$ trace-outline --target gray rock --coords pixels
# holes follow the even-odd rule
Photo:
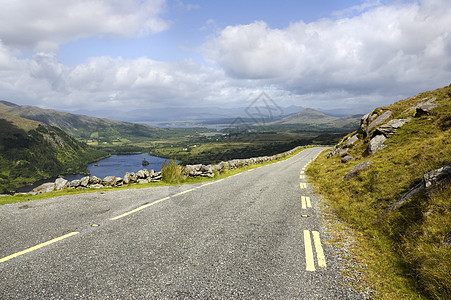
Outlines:
[[[115,185],[117,180],[115,176],[106,176],[103,180],[102,182],[104,186],[113,186]]]
[[[124,184],[136,183],[135,182],[137,181],[137,177],[135,173],[133,172],[126,172],[126,174],[124,176],[123,180]]]
[[[136,175],[139,180],[140,179],[144,179],[148,178],[150,173],[149,172],[147,169],[143,169],[136,172]]]
[[[384,211],[373,223],[373,225],[379,223],[382,218],[392,210],[398,209],[398,208],[415,195],[423,191],[429,192],[437,187],[448,185],[451,179],[451,162],[442,167],[428,172],[423,175],[423,180],[408,191],[405,194],[386,209]]]
[[[149,183],[149,180],[147,179],[139,179],[138,178],[137,183],[142,184]]]
[[[346,163],[354,159],[352,156],[347,155],[343,157],[342,157],[341,161],[342,163]]]
[[[122,186],[124,185],[123,178],[119,177],[116,177],[116,186]]]
[[[397,131],[395,130],[399,128],[402,126],[407,122],[411,120],[411,118],[406,118],[408,119],[397,119],[391,120],[385,124],[378,127],[376,131],[375,132],[374,136],[382,134],[387,138],[389,138]]]
[[[213,173],[213,166],[211,165],[204,165],[201,167],[201,171],[204,173]]]
[[[358,141],[358,138],[356,133],[355,135],[351,136],[347,141],[344,146],[345,147],[347,148],[352,145],[357,141]]]
[[[81,180],[72,180],[70,183],[70,187],[72,188],[76,188],[80,186]]]
[[[424,98],[422,103],[418,104],[415,108],[416,110],[415,117],[419,117],[425,114],[429,113],[429,111],[438,106],[437,105],[436,103],[432,103],[436,100],[436,98],[432,98],[430,99]]]
[[[374,137],[373,137],[370,141],[367,148],[368,152],[370,155],[373,154],[379,150],[384,148],[387,146],[383,144],[385,143],[386,137],[383,135],[378,135]]]
[[[63,178],[57,178],[55,181],[55,190],[62,190],[69,187],[69,181]]]
[[[101,179],[95,176],[91,176],[90,178],[89,176],[89,185],[99,184],[103,181]]]
[[[372,121],[370,123],[366,129],[365,132],[365,136],[368,136],[368,133],[374,128],[383,123],[391,116],[392,112],[390,111],[385,111],[385,112]]]
[[[445,237],[442,243],[441,244],[442,247],[450,247],[451,245],[451,233],[448,233]]]
[[[35,188],[30,192],[34,193],[46,193],[51,192],[55,190],[55,183],[53,182],[48,182],[50,183],[45,183]]]
[[[328,158],[330,158],[338,153],[339,150],[340,149],[335,146],[328,152],[327,157]]]
[[[89,176],[86,176],[80,179],[80,186],[83,187],[87,187],[89,183]]]
[[[360,172],[364,170],[368,169],[373,162],[371,161],[366,161],[368,162],[364,162],[360,163],[353,168],[345,175],[343,179],[344,181],[352,179],[354,177]]]
[[[342,157],[346,156],[349,150],[348,148],[340,148],[338,151],[339,156]]]
[[[423,179],[424,187],[426,190],[430,190],[447,183],[451,180],[451,163],[449,163],[438,169],[430,171],[423,175]]]
[[[96,189],[99,189],[104,187],[102,184],[98,183],[94,184],[89,187]]]

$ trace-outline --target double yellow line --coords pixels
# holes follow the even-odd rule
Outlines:
[[[310,231],[308,230],[304,230],[305,257],[306,259],[306,271],[316,271],[315,266],[313,249],[311,240]],[[321,245],[320,236],[318,231],[312,231],[314,247],[316,252],[317,262],[318,266],[322,268],[326,268],[326,262],[322,246]]]

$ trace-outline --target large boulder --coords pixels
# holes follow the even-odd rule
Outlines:
[[[62,190],[69,187],[69,181],[63,178],[57,178],[54,183],[55,185],[55,190]]]
[[[358,141],[358,138],[357,134],[355,134],[349,138],[345,144],[344,147],[347,148],[354,144],[354,143]]]
[[[370,140],[370,141],[367,149],[369,154],[373,154],[377,151],[386,147],[386,145],[384,145],[386,138],[384,135],[378,135],[374,137]]]
[[[150,174],[148,170],[147,169],[143,169],[136,172],[136,175],[139,180],[140,179],[144,179],[148,178]]]
[[[80,186],[83,187],[87,187],[89,183],[89,178],[90,180],[89,176],[86,176],[80,179]]]
[[[70,188],[76,188],[80,187],[81,181],[82,180],[72,180],[70,183]]]
[[[136,183],[137,179],[137,177],[135,173],[133,172],[126,172],[125,176],[124,174],[123,183],[125,184]]]
[[[370,122],[365,131],[365,136],[368,136],[369,132],[374,128],[383,123],[391,116],[392,112],[390,111],[385,111],[385,112],[378,116],[372,121]]]
[[[32,193],[45,193],[50,192],[55,190],[55,183],[53,182],[48,182],[50,183],[45,183],[35,188],[30,192]]]
[[[430,98],[432,99],[424,98],[421,103],[420,103],[415,107],[416,113],[415,112],[415,117],[419,117],[425,114],[429,113],[429,111],[438,106],[437,105],[436,103],[432,103],[437,99],[435,98]]]
[[[115,185],[117,181],[117,180],[115,176],[106,176],[103,180],[102,182],[104,186],[110,186],[110,187]]]
[[[103,180],[95,176],[91,176],[90,178],[89,176],[89,185],[101,184],[102,181]]]

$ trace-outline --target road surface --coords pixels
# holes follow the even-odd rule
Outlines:
[[[304,151],[290,159],[223,179],[201,184],[112,191],[67,196],[0,206],[0,299],[362,299],[360,295],[339,284],[342,280],[332,248],[324,244],[323,231],[317,215],[317,199],[302,172],[306,165],[325,148],[313,148]]]

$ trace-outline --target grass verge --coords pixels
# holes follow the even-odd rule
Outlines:
[[[366,278],[375,288],[379,299],[451,299],[451,247],[444,244],[444,240],[451,232],[451,190],[449,184],[432,192],[417,194],[399,208],[386,215],[379,224],[373,225],[373,221],[389,206],[420,181],[426,172],[439,168],[451,161],[451,131],[450,127],[451,111],[451,86],[397,102],[386,109],[393,111],[393,118],[404,118],[416,112],[408,109],[425,98],[437,97],[438,107],[427,114],[413,119],[397,130],[395,134],[385,142],[386,147],[371,155],[365,153],[368,140],[357,142],[348,152],[355,160],[344,164],[339,156],[326,159],[326,153],[322,153],[307,169],[311,182],[340,220],[346,223],[358,241],[353,251],[359,262],[366,266]],[[373,161],[371,167],[350,180],[343,181],[343,176],[356,165],[365,161]]]

